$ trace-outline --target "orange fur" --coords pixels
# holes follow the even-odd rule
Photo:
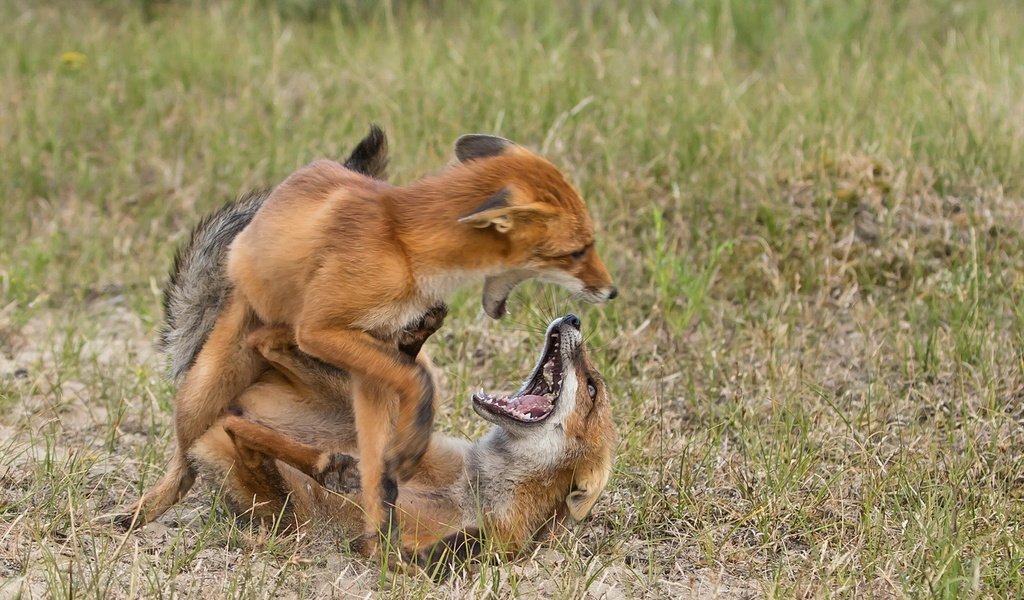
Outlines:
[[[553,523],[564,517],[582,519],[590,510],[608,481],[617,437],[605,386],[582,346],[571,363],[578,382],[573,410],[548,435],[564,435],[566,442],[558,455],[538,458],[542,466],[528,465],[523,471],[481,472],[474,477],[507,481],[513,488],[502,505],[490,504],[487,497],[467,498],[456,491],[470,472],[470,443],[435,433],[414,476],[401,484],[396,516],[404,556],[422,557],[429,563],[429,556],[465,530],[467,520],[477,524],[492,551],[518,553]],[[287,514],[295,523],[330,521],[350,533],[359,530],[360,515],[352,509],[359,504],[355,498],[325,490],[321,484],[325,471],[336,463],[337,449],[351,444],[346,434],[333,435],[328,428],[301,441],[279,428],[279,415],[264,413],[250,390],[242,395],[240,409],[245,417],[227,416],[208,432],[192,452],[195,459],[223,477],[233,505],[248,513],[254,499],[264,502],[262,514]],[[282,338],[275,344],[264,343],[261,350],[278,370],[268,372],[255,387],[260,395],[280,394],[291,403],[298,388],[311,395],[300,400],[315,414],[317,408],[330,406],[321,395],[336,393],[338,380],[346,379],[344,373],[328,376],[301,360],[301,355]],[[217,429],[229,432],[234,446],[214,445],[207,441]],[[287,484],[275,500],[267,501],[268,490],[276,490],[281,480]],[[346,432],[333,414],[323,414],[325,421]],[[592,380],[597,392],[591,397],[586,384]]]
[[[137,509],[143,522],[155,518],[189,489],[192,477],[184,457],[230,403],[268,365],[241,342],[260,324],[290,328],[302,352],[353,374],[353,399],[368,533],[378,531],[394,501],[394,480],[408,480],[428,446],[434,411],[432,381],[424,368],[396,350],[395,335],[463,284],[486,277],[501,282],[491,287],[503,295],[499,304],[484,302],[489,314],[500,316],[508,290],[527,275],[565,284],[592,302],[615,297],[610,277],[593,247],[593,224],[578,193],[551,163],[510,143],[495,155],[476,157],[404,187],[395,187],[351,171],[332,161],[318,161],[300,169],[275,188],[252,221],[233,241],[226,270],[235,290],[176,397],[177,454],[165,478],[141,500]]]

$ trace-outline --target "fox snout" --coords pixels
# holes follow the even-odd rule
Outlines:
[[[595,288],[585,287],[579,295],[581,299],[589,303],[603,303],[615,299],[618,295],[617,287],[613,285],[602,288]]]
[[[539,271],[538,276],[540,280],[558,284],[563,286],[573,292],[575,298],[591,303],[602,303],[618,297],[618,292],[608,272],[600,258],[593,249],[589,249],[584,257],[577,259],[570,265],[560,265],[556,268],[550,268]]]
[[[587,259],[580,264],[575,275],[583,287],[580,296],[584,301],[591,303],[603,303],[618,297],[618,292],[605,265],[595,251],[590,251]]]

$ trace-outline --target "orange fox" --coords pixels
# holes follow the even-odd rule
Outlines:
[[[472,397],[475,411],[496,426],[475,443],[434,433],[414,475],[401,484],[396,515],[405,560],[430,569],[464,560],[486,548],[507,553],[520,551],[555,519],[567,516],[578,520],[587,515],[608,481],[617,437],[604,382],[588,357],[577,317],[570,315],[552,321],[537,365],[519,391],[507,398],[478,392]],[[345,374],[297,352],[289,329],[277,328],[255,334],[251,341],[276,367],[240,394],[229,415],[221,418],[193,447],[189,456],[203,471],[225,482],[226,497],[234,510],[258,518],[288,517],[286,523],[330,522],[349,532],[360,529],[361,511],[344,487],[357,460],[348,454],[357,444]],[[418,337],[411,352],[441,323],[435,310],[432,321],[410,334]]]
[[[165,476],[136,504],[131,523],[147,522],[160,515],[191,487],[194,477],[186,456],[190,448],[224,411],[230,402],[260,376],[268,362],[244,343],[247,336],[262,326],[283,326],[292,332],[301,352],[352,374],[354,419],[359,448],[368,550],[373,551],[375,534],[387,530],[397,498],[397,481],[409,479],[428,446],[434,413],[432,380],[425,368],[395,349],[396,335],[463,284],[484,279],[483,309],[494,319],[504,315],[507,296],[518,283],[531,277],[562,284],[588,302],[602,302],[617,296],[609,274],[595,250],[593,224],[580,195],[552,164],[504,138],[467,134],[455,143],[458,163],[442,173],[397,188],[330,161],[317,161],[295,172],[273,190],[231,244],[226,257],[226,276],[231,289],[191,367],[185,373],[175,401],[177,452]],[[397,409],[388,398],[397,393]]]

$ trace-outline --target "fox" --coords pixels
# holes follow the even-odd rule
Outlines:
[[[231,243],[251,221],[270,195],[271,189],[258,189],[246,193],[202,218],[192,229],[188,238],[176,251],[162,300],[164,317],[155,346],[167,362],[167,374],[172,383],[180,385],[198,357],[230,296],[232,286],[226,274],[226,260]],[[187,491],[194,468],[175,459],[170,470],[150,495],[157,503],[151,506],[149,513],[141,513],[146,496],[126,510],[101,517],[113,517],[114,524],[123,529],[136,527],[162,514],[174,502],[167,502],[167,486],[180,480],[180,487]],[[342,164],[344,168],[374,179],[385,180],[390,159],[387,135],[379,125],[372,124],[367,134],[355,147]]]
[[[440,173],[398,187],[334,161],[318,160],[298,170],[261,198],[251,216],[227,244],[221,244],[220,301],[215,310],[203,310],[214,321],[204,333],[193,357],[179,357],[180,381],[174,403],[177,448],[166,473],[118,523],[129,527],[152,521],[188,492],[195,478],[187,456],[192,445],[267,368],[267,360],[244,342],[250,334],[265,327],[290,329],[300,352],[351,374],[354,423],[357,434],[367,553],[375,552],[375,538],[391,530],[399,483],[411,477],[427,449],[434,418],[434,387],[427,368],[396,349],[397,335],[466,284],[483,279],[483,311],[495,320],[505,314],[508,295],[529,277],[562,285],[584,301],[598,303],[616,298],[618,292],[594,245],[594,224],[580,195],[553,163],[504,138],[469,133],[455,141],[456,162]],[[397,394],[397,406],[388,399]]]
[[[230,287],[224,266],[230,243],[251,221],[270,194],[269,188],[248,192],[201,219],[193,228],[188,240],[175,253],[169,279],[163,290],[163,304],[164,322],[160,330],[157,347],[169,362],[169,375],[172,382],[180,384],[185,374],[195,361],[225,303]],[[380,126],[373,124],[364,138],[357,144],[343,164],[345,168],[375,179],[386,180],[389,161],[387,136]]]
[[[549,323],[536,366],[516,393],[506,396],[478,391],[472,394],[473,410],[493,427],[475,442],[433,432],[414,475],[400,483],[396,513],[402,563],[442,577],[458,566],[489,551],[512,558],[566,519],[579,522],[589,514],[610,479],[618,437],[605,382],[587,353],[578,316],[570,314]],[[356,471],[361,468],[348,374],[300,352],[291,330],[279,326],[250,335],[249,342],[275,366],[233,401],[231,409],[200,437],[189,453],[202,474],[222,483],[227,503],[237,514],[294,528],[329,525],[350,535],[362,528]],[[444,319],[443,309],[433,309],[421,322],[404,331],[405,351],[414,355]]]

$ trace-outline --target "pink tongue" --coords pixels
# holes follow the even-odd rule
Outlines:
[[[549,401],[544,396],[534,395],[524,395],[518,399],[518,408],[520,412],[529,414],[532,416],[539,416],[545,413],[550,405]]]

